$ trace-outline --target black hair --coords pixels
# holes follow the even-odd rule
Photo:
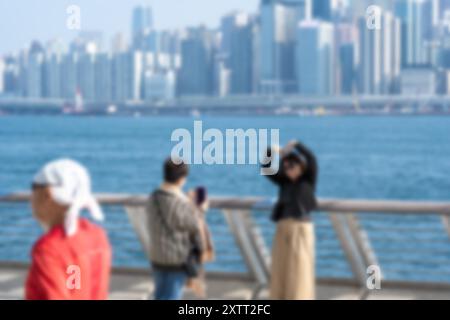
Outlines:
[[[187,164],[186,164],[182,161],[175,161],[178,163],[176,163],[170,158],[168,158],[164,163],[164,169],[163,167],[164,174],[164,178],[165,182],[172,183],[176,183],[181,179],[188,176],[189,172],[189,168]]]
[[[288,162],[286,163],[293,164],[297,164],[301,166],[303,170],[306,170],[308,166],[308,164],[306,158],[302,155],[301,155],[296,152],[293,152],[287,155],[282,158],[283,163]]]

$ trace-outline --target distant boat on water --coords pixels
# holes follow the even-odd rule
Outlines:
[[[322,106],[320,106],[314,110],[314,115],[319,117],[326,116],[328,114],[326,108]]]
[[[107,111],[106,109],[108,115],[113,115],[117,113],[117,106],[113,105],[109,105],[107,109]]]
[[[84,111],[84,103],[82,95],[80,90],[78,89],[77,89],[74,100],[74,103],[72,104],[68,104],[63,107],[63,114],[82,114]]]
[[[292,108],[287,106],[282,106],[284,107],[281,107],[275,110],[275,114],[278,115],[288,115],[292,114]]]
[[[191,111],[191,116],[195,118],[200,118],[201,116],[201,112],[197,109],[195,109]]]

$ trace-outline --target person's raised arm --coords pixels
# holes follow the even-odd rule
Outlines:
[[[276,155],[280,155],[281,159],[280,149],[279,146],[273,146],[268,148],[265,154],[265,158],[263,164],[261,165],[262,171],[266,177],[274,183],[278,185],[282,184],[285,181],[286,177],[283,171],[283,167],[281,161],[282,160],[276,159]],[[279,161],[278,166],[273,166],[272,161]]]
[[[304,179],[310,183],[315,189],[317,184],[318,170],[318,164],[317,159],[313,152],[310,149],[300,142],[295,143],[295,149],[305,157],[307,161],[307,167],[306,171],[304,175]]]

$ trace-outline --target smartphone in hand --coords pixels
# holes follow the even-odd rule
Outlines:
[[[196,203],[199,207],[200,206],[207,201],[207,191],[205,187],[200,187],[196,188]]]

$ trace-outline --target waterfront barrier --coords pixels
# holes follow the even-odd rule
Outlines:
[[[391,288],[447,290],[450,295],[450,203],[425,201],[388,201],[321,199],[315,216],[317,245],[318,282],[328,284],[346,284],[361,289],[361,298],[369,293],[368,283],[374,266],[380,268],[382,288]],[[256,197],[212,197],[211,202],[211,212],[207,217],[215,221],[212,230],[218,248],[217,265],[220,270],[209,270],[217,276],[240,278],[253,281],[255,286],[253,297],[257,299],[262,289],[267,287],[270,277],[270,240],[274,229],[268,217],[273,205],[272,199]],[[145,260],[133,229],[138,228],[136,216],[144,213],[147,195],[98,194],[97,198],[104,207],[107,218],[107,226],[111,240],[121,244],[116,270],[124,272],[147,272],[148,265],[127,265],[131,258],[140,257]],[[22,205],[29,201],[30,196],[27,192],[0,196],[1,233],[4,247],[17,254],[1,260],[0,265],[5,264],[23,263],[24,247],[30,244],[24,240],[29,234],[31,216],[26,214],[10,216],[11,206]],[[226,268],[241,263],[243,268]],[[140,239],[144,244],[146,239]]]

